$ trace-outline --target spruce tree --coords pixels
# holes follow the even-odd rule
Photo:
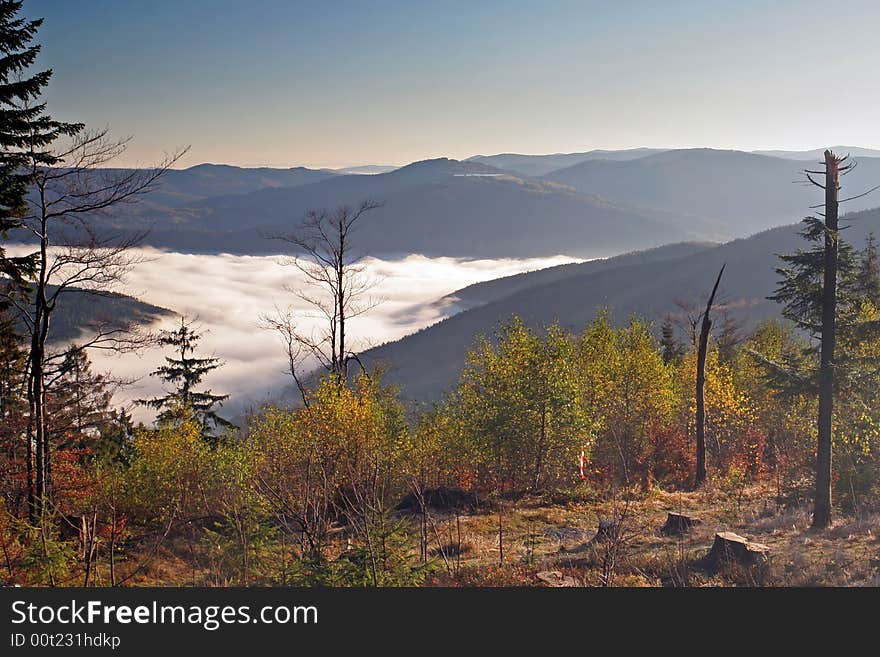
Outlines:
[[[27,407],[23,385],[26,355],[20,344],[20,339],[14,329],[14,323],[7,313],[0,309],[0,489],[4,491],[5,502],[4,509],[18,517],[27,494],[25,486],[28,465],[25,441],[21,439],[27,422],[26,411]]]
[[[860,313],[864,297],[860,294],[858,282],[859,263],[853,248],[842,239],[839,221],[839,204],[840,176],[852,169],[853,163],[842,164],[848,159],[826,150],[824,154],[824,171],[805,171],[808,182],[824,190],[825,196],[823,219],[811,216],[804,219],[801,235],[811,246],[788,255],[778,255],[786,265],[775,270],[782,277],[774,294],[769,298],[783,304],[783,315],[812,338],[811,361],[817,365],[806,372],[793,373],[788,377],[795,388],[816,393],[818,400],[816,469],[816,483],[812,527],[819,529],[828,527],[832,516],[832,470],[834,406],[841,389],[852,385],[860,377],[860,370],[864,365],[846,344],[857,344],[858,333],[864,328]],[[811,176],[824,173],[824,185]]]
[[[26,354],[21,345],[20,338],[15,330],[14,323],[8,313],[0,311],[0,419],[6,417],[6,413],[12,406],[20,403],[23,393],[23,382]]]
[[[22,227],[22,219],[27,210],[27,192],[33,179],[34,167],[54,164],[57,160],[47,149],[59,136],[76,134],[84,127],[80,124],[71,124],[54,121],[45,112],[45,103],[36,102],[52,76],[51,69],[33,73],[28,72],[40,52],[40,45],[31,43],[42,23],[42,19],[28,21],[18,16],[23,5],[21,1],[0,0],[0,236],[6,239],[9,231]],[[0,274],[20,282],[34,273],[35,256],[7,257],[5,250],[0,245]]]
[[[857,279],[857,292],[876,306],[880,306],[880,260],[875,237],[873,231],[867,235],[865,249],[859,254],[859,269]]]
[[[664,319],[661,329],[661,337],[660,344],[662,349],[663,359],[666,364],[678,361],[683,354],[683,350],[682,346],[675,336],[675,328],[671,317],[668,314]]]
[[[49,379],[47,388],[49,425],[50,433],[57,438],[56,448],[94,449],[100,446],[103,427],[109,421],[113,388],[111,382],[105,374],[93,372],[91,362],[85,350],[75,345],[70,346],[58,368]]]
[[[166,364],[156,369],[152,374],[166,383],[176,387],[166,395],[148,400],[139,400],[140,403],[156,409],[160,411],[157,417],[157,424],[173,421],[178,418],[181,412],[190,412],[202,427],[205,438],[213,438],[213,430],[234,427],[229,421],[219,416],[215,409],[220,406],[229,396],[212,394],[211,390],[199,391],[195,389],[207,374],[221,366],[222,360],[215,358],[200,358],[195,356],[196,347],[202,335],[194,330],[191,321],[182,316],[179,328],[173,331],[163,331],[159,339],[160,344],[174,348],[176,357],[165,357]]]
[[[815,217],[807,217],[802,221],[803,227],[799,234],[810,246],[806,249],[798,249],[794,254],[776,254],[786,265],[775,270],[781,277],[776,290],[769,299],[783,304],[782,314],[813,339],[807,351],[814,356],[819,353],[822,324],[824,263],[826,227],[822,221]],[[864,298],[860,292],[859,279],[859,255],[851,245],[841,239],[839,230],[834,232],[838,255],[836,295],[837,333],[843,336],[855,330],[860,300]],[[792,384],[800,386],[804,384],[804,377],[793,377]],[[838,354],[837,369],[841,367],[846,354]]]
[[[734,318],[725,308],[721,312],[722,317],[719,331],[715,341],[719,352],[719,359],[721,363],[726,364],[732,363],[735,360],[738,346],[741,341],[740,331],[741,327],[741,323]]]

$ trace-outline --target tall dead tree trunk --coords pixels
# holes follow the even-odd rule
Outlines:
[[[697,435],[696,456],[696,468],[694,484],[695,488],[703,484],[707,478],[706,459],[705,424],[705,367],[707,354],[709,333],[711,328],[711,319],[710,315],[712,307],[726,264],[720,270],[708,300],[702,319],[698,350],[696,384],[696,431]]]
[[[824,270],[822,296],[822,314],[819,385],[818,432],[816,467],[816,486],[813,519],[813,528],[823,528],[829,525],[831,520],[832,431],[834,376],[834,356],[836,344],[836,318],[837,296],[839,176],[840,159],[827,149],[824,153],[825,163],[825,215]]]

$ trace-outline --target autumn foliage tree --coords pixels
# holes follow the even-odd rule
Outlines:
[[[600,313],[579,339],[578,350],[589,412],[599,423],[593,454],[594,464],[613,482],[629,484],[639,481],[647,485],[649,478],[650,445],[652,432],[667,422],[673,409],[673,396],[670,372],[648,323],[633,317],[625,327],[615,329],[608,311]]]

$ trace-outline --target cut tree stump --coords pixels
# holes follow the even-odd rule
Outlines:
[[[600,519],[598,529],[595,535],[589,540],[577,546],[571,548],[561,547],[559,553],[577,553],[586,552],[595,547],[596,543],[605,543],[614,540],[618,529],[618,524],[614,520],[608,519]]]
[[[600,519],[597,533],[593,538],[591,542],[597,542],[601,543],[610,541],[615,538],[617,531],[617,524],[614,520],[608,519]]]
[[[763,544],[753,542],[732,532],[721,532],[716,534],[713,545],[709,553],[695,564],[700,567],[713,568],[723,563],[732,562],[744,565],[752,565],[766,561],[769,555],[770,548]]]
[[[574,587],[578,586],[577,581],[572,577],[564,575],[561,571],[554,570],[552,571],[543,571],[536,574],[537,579],[552,587]]]
[[[661,534],[666,535],[680,535],[687,532],[688,530],[697,525],[702,524],[702,520],[696,517],[678,513],[668,512],[666,523],[660,529]]]

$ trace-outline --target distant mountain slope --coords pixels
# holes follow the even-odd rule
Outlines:
[[[453,304],[462,309],[467,309],[495,301],[526,289],[558,281],[576,275],[581,275],[613,267],[677,258],[717,246],[715,242],[685,242],[661,246],[646,250],[633,252],[605,259],[598,259],[581,263],[570,263],[476,283],[455,291],[441,299],[439,303],[445,306]]]
[[[223,250],[241,253],[274,253],[285,245],[265,239],[266,234],[293,231],[309,209],[356,205],[366,198],[385,202],[360,223],[356,240],[358,248],[375,255],[409,253],[471,257],[518,257],[566,254],[593,258],[700,236],[680,226],[688,223],[669,213],[617,205],[548,181],[522,179],[481,163],[442,159],[419,162],[385,174],[339,176],[300,187],[263,189],[256,192],[212,198],[184,209],[147,218],[155,222],[146,241],[156,247],[207,252]],[[129,219],[124,217],[113,227],[124,228]]]
[[[138,202],[114,206],[112,216],[100,219],[115,225],[129,226],[133,223],[140,225],[148,225],[156,218],[176,221],[185,220],[194,214],[188,209],[212,197],[248,193],[267,188],[289,188],[313,183],[337,176],[336,172],[328,170],[314,170],[301,167],[286,169],[262,168],[245,168],[227,165],[201,164],[185,169],[173,169],[166,172],[159,178],[149,192],[138,197]],[[99,176],[105,176],[108,180],[131,170],[109,168],[95,172]]]
[[[132,297],[115,293],[98,296],[77,288],[71,288],[64,291],[59,297],[60,301],[52,317],[51,339],[53,343],[67,343],[79,340],[97,323],[119,326],[132,322],[137,325],[146,326],[160,319],[175,315],[171,310],[149,304]]]
[[[641,148],[623,150],[595,150],[579,153],[562,153],[542,155],[531,155],[507,153],[487,156],[479,155],[468,158],[468,161],[474,161],[489,165],[530,177],[539,177],[558,169],[590,160],[631,160],[662,152],[665,149]]]
[[[214,196],[246,193],[265,188],[290,187],[313,183],[338,175],[332,170],[316,170],[299,167],[280,169],[263,167],[259,168],[247,168],[218,164],[201,164],[185,169],[167,171],[156,184],[155,189],[144,197],[147,202],[172,207],[179,207],[201,201]]]
[[[795,222],[806,214],[810,196],[801,186],[792,183],[803,178],[800,173],[806,164],[785,159],[741,152],[704,149],[670,151],[626,162],[588,161],[550,173],[546,179],[571,186],[584,193],[593,193],[615,202],[625,202],[684,215],[714,219],[721,222],[728,237],[742,237],[771,226]],[[880,183],[880,158],[859,158],[857,168],[842,180],[844,196],[856,195]],[[852,203],[851,211],[878,205],[878,199],[869,195]]]
[[[405,397],[423,401],[435,400],[453,386],[461,370],[465,353],[479,334],[489,335],[498,324],[517,314],[532,327],[542,327],[557,321],[566,328],[580,332],[600,308],[609,306],[616,321],[622,322],[633,313],[655,321],[676,310],[675,300],[702,299],[723,263],[727,263],[721,290],[721,302],[748,327],[760,320],[778,314],[779,306],[765,299],[775,289],[777,278],[774,268],[779,263],[774,254],[789,252],[804,245],[795,226],[790,225],[765,231],[754,236],[669,259],[647,260],[632,257],[629,264],[605,267],[579,274],[577,265],[569,269],[572,275],[532,287],[523,287],[517,292],[456,315],[401,340],[372,349],[361,356],[367,362],[388,364],[387,379],[401,386]],[[842,223],[848,224],[847,238],[860,247],[868,231],[880,232],[880,209],[847,215]],[[547,276],[540,272],[523,276]]]

